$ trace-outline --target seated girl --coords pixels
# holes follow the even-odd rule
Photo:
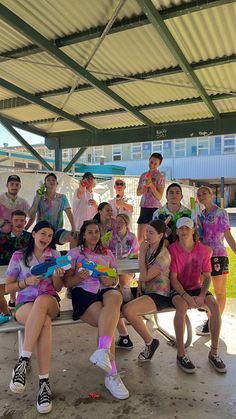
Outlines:
[[[159,340],[154,338],[150,333],[141,316],[148,313],[154,313],[171,306],[169,295],[170,291],[169,271],[170,263],[170,256],[168,251],[164,245],[164,241],[166,226],[164,222],[160,220],[153,220],[147,224],[146,235],[146,240],[140,246],[139,260],[140,268],[139,290],[142,295],[136,299],[131,301],[123,307],[123,314],[139,335],[143,338],[145,345],[144,349],[138,356],[139,361],[150,361],[159,345]]]
[[[107,247],[108,247],[110,241],[112,237],[112,231],[115,225],[115,221],[113,217],[112,218],[113,214],[112,208],[110,204],[106,202],[103,202],[98,205],[97,211],[98,210],[97,214],[92,218],[97,221],[100,229],[101,235],[101,240],[103,245]]]
[[[27,248],[24,250],[19,250],[14,253],[11,259],[7,270],[6,289],[8,293],[15,292],[19,292],[16,301],[15,317],[18,322],[25,325],[25,334],[23,348],[21,355],[16,364],[13,370],[10,385],[10,389],[16,393],[21,393],[25,390],[27,367],[34,348],[36,348],[39,373],[39,389],[37,401],[37,409],[39,413],[46,413],[50,412],[52,408],[50,384],[49,383],[49,372],[51,357],[52,335],[51,322],[59,313],[59,299],[58,292],[62,289],[64,269],[55,269],[54,274],[46,280],[42,280],[39,276],[33,276],[30,271],[31,267],[52,259],[60,255],[55,249],[54,240],[54,230],[50,223],[46,221],[40,221],[35,226],[31,234]]]
[[[98,224],[95,220],[89,220],[84,222],[81,228],[77,247],[67,252],[72,258],[72,269],[68,270],[65,275],[65,283],[67,287],[72,287],[72,301],[74,313],[74,320],[79,318],[90,325],[98,328],[98,348],[90,357],[91,362],[106,371],[105,382],[105,386],[115,398],[121,399],[125,399],[129,397],[129,393],[117,372],[115,360],[114,335],[120,315],[120,308],[122,301],[122,297],[119,291],[114,288],[117,283],[116,261],[110,250],[105,248],[101,242],[101,235]],[[105,276],[97,277],[95,272],[80,266],[85,262],[92,262],[115,269],[114,277]]]

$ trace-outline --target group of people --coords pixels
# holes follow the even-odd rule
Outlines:
[[[7,183],[8,192],[0,197],[0,212],[5,230],[0,233],[0,246],[9,253],[7,262],[6,285],[1,285],[0,301],[2,314],[9,315],[9,308],[4,301],[4,293],[17,294],[14,312],[15,319],[26,327],[22,352],[13,370],[9,389],[16,393],[22,393],[26,388],[27,369],[32,353],[36,348],[39,374],[39,390],[37,400],[38,413],[49,413],[53,407],[49,379],[52,339],[51,321],[60,314],[60,291],[64,285],[71,290],[73,318],[82,320],[98,330],[97,349],[90,355],[90,361],[105,371],[105,386],[116,399],[125,399],[129,397],[129,392],[117,371],[115,356],[115,348],[130,350],[134,347],[123,318],[127,319],[144,342],[144,348],[138,356],[140,362],[150,361],[159,346],[159,340],[151,334],[143,319],[144,314],[160,311],[171,306],[176,308],[174,320],[177,349],[177,364],[185,373],[194,373],[197,369],[186,352],[184,345],[184,328],[187,309],[204,308],[209,316],[199,334],[211,333],[211,347],[207,358],[217,372],[225,373],[227,369],[218,352],[221,317],[225,304],[228,259],[224,244],[224,237],[236,254],[236,244],[231,234],[227,212],[214,204],[212,191],[206,186],[200,187],[197,192],[198,201],[204,205],[202,224],[203,234],[201,241],[197,237],[195,224],[190,210],[181,204],[182,190],[178,183],[171,183],[166,190],[166,203],[162,208],[161,201],[164,192],[165,180],[158,168],[162,161],[162,155],[153,152],[149,160],[149,170],[141,175],[136,195],[141,196],[141,207],[138,222],[138,237],[129,229],[133,210],[133,200],[125,195],[125,181],[119,178],[115,182],[116,196],[108,202],[100,202],[100,197],[94,193],[95,179],[91,172],[85,173],[74,195],[72,210],[64,194],[56,194],[57,180],[56,175],[51,173],[46,176],[43,190],[38,191],[31,207],[18,196],[21,183],[17,175],[9,176]],[[33,266],[57,257],[55,236],[58,244],[62,235],[71,246],[68,254],[71,260],[71,269],[56,268],[52,275],[45,280],[30,273]],[[136,290],[131,287],[133,275],[118,273],[117,262],[120,258],[139,258],[140,276]],[[83,265],[84,261],[107,267],[113,273],[109,275],[95,275],[93,271]],[[71,231],[66,236],[63,227],[63,211],[65,211],[71,224]],[[212,277],[216,298],[208,291]],[[30,234],[26,230],[34,221],[37,214],[37,222]],[[8,214],[1,207],[7,203]],[[24,211],[16,204],[25,204]],[[116,328],[120,337],[115,341]],[[9,246],[14,246],[15,253],[9,250]]]

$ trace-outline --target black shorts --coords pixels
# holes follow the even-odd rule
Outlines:
[[[78,287],[72,289],[72,296],[73,316],[73,320],[78,320],[92,304],[99,301],[102,302],[103,300],[103,296],[106,292],[110,290],[114,290],[114,288],[106,288],[98,291],[98,293],[94,293],[87,291],[82,288]]]
[[[186,290],[186,293],[190,295],[191,296],[198,296],[200,294],[201,290],[201,288],[197,288],[199,289],[190,290]],[[171,301],[175,296],[180,295],[177,291],[173,289],[172,291],[171,289],[171,293],[170,295]],[[206,296],[208,296],[212,295],[211,292],[207,291]]]
[[[152,293],[144,294],[146,293],[142,294],[148,296],[152,299],[156,306],[158,312],[159,312],[167,308],[173,308],[174,306],[171,301],[171,298],[169,297],[154,293]]]
[[[141,207],[140,209],[140,213],[139,217],[137,221],[137,224],[146,224],[151,221],[154,213],[158,208],[147,208]]]
[[[211,257],[211,263],[212,269],[211,276],[217,276],[227,274],[229,273],[229,260],[227,256],[221,256],[215,257]]]

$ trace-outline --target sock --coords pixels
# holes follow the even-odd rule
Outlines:
[[[99,337],[99,341],[98,348],[101,349],[110,349],[112,342],[112,337],[110,336],[101,336]]]
[[[147,342],[144,343],[148,346],[150,346],[153,340],[153,338],[151,341],[147,343]]]
[[[39,375],[39,380],[46,379],[48,379],[49,378],[49,374],[41,374],[43,375]]]
[[[112,368],[110,372],[105,375],[107,376],[111,376],[117,374],[117,369],[115,360],[112,360],[111,363]]]
[[[30,358],[32,354],[33,353],[28,351],[22,350],[21,355],[21,357],[26,358]]]
[[[129,334],[121,334],[120,332],[120,337],[123,338],[127,338],[128,339],[129,338]]]

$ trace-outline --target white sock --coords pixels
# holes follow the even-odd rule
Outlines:
[[[146,343],[145,344],[149,346],[150,346],[153,340],[153,338],[150,342]]]
[[[21,356],[24,358],[30,358],[32,354],[32,352],[22,350],[24,351],[21,352]]]
[[[44,379],[48,379],[49,378],[49,374],[41,374],[43,375],[39,375],[39,380]]]

